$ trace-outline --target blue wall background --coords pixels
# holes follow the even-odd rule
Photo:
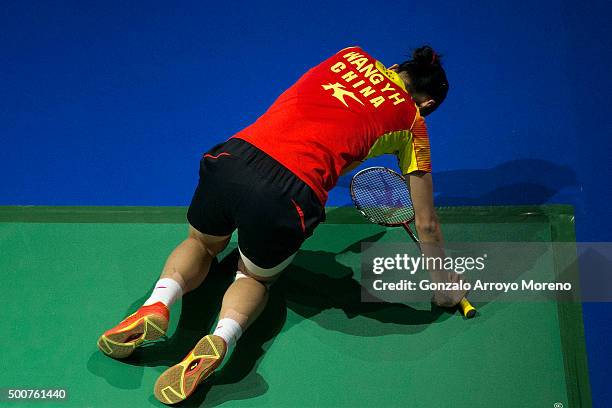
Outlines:
[[[413,47],[428,42],[443,53],[451,87],[447,102],[429,120],[438,205],[571,203],[576,207],[576,224],[579,241],[609,241],[611,224],[606,201],[612,199],[610,162],[611,110],[609,106],[612,35],[609,22],[611,2],[603,1],[572,2],[547,0],[523,3],[514,1],[390,2],[355,1],[263,2],[180,2],[48,2],[3,1],[0,18],[0,205],[187,205],[196,182],[199,157],[204,150],[255,120],[270,103],[308,68],[345,46],[360,44],[386,64],[401,62]],[[592,387],[596,406],[606,406],[612,395],[608,387],[612,354],[607,342],[612,334],[609,304],[586,304],[584,309]],[[330,199],[330,205],[348,204],[347,179],[342,179]]]

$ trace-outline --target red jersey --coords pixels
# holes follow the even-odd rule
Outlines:
[[[267,111],[253,124],[233,136],[247,141],[277,160],[312,188],[324,205],[327,199],[327,192],[334,187],[343,169],[355,162],[372,156],[370,151],[380,138],[381,146],[389,145],[388,150],[380,153],[395,153],[407,158],[400,165],[405,172],[417,170],[430,171],[429,156],[429,146],[426,129],[415,105],[398,75],[391,71],[359,47],[351,47],[343,50],[311,69],[279,97]],[[390,139],[408,142],[407,148],[397,148],[397,143],[392,146],[388,143]],[[420,131],[411,132],[417,123]]]

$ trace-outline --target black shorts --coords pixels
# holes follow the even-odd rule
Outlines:
[[[234,230],[238,229],[238,244],[242,253],[257,266],[267,269],[275,267],[297,251],[305,239],[311,236],[316,226],[325,219],[325,209],[311,188],[289,170],[267,154],[245,141],[234,138],[214,147],[205,154],[200,163],[199,182],[187,214],[188,221],[194,228],[203,233],[216,236],[230,235]]]

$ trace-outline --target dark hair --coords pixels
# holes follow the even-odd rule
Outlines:
[[[436,102],[432,107],[420,109],[423,114],[428,114],[434,111],[444,100],[448,92],[449,87],[445,72],[441,64],[441,56],[434,51],[431,46],[425,45],[414,50],[411,59],[404,62],[399,65],[399,72],[406,72],[410,80],[410,93],[427,95]]]

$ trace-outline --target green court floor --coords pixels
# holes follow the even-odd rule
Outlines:
[[[492,302],[477,305],[481,314],[470,321],[457,314],[399,304],[368,304],[360,302],[359,259],[360,241],[397,242],[406,240],[405,232],[365,223],[352,208],[328,208],[328,221],[321,225],[271,291],[270,301],[261,318],[244,335],[229,362],[183,406],[226,407],[551,407],[557,402],[569,407],[591,407],[580,304],[547,302],[531,303]],[[235,240],[214,265],[204,285],[174,306],[168,339],[139,350],[125,362],[104,357],[96,348],[97,336],[137,308],[147,297],[170,250],[186,236],[185,208],[83,207],[0,207],[0,269],[2,273],[2,304],[0,308],[2,357],[0,388],[65,387],[68,391],[69,401],[46,405],[80,407],[133,407],[162,406],[151,394],[157,375],[180,360],[214,323],[224,288],[230,283],[237,258]],[[450,241],[575,241],[571,206],[536,207],[468,207],[439,209],[445,235]],[[42,403],[15,402],[6,406],[46,406]]]

